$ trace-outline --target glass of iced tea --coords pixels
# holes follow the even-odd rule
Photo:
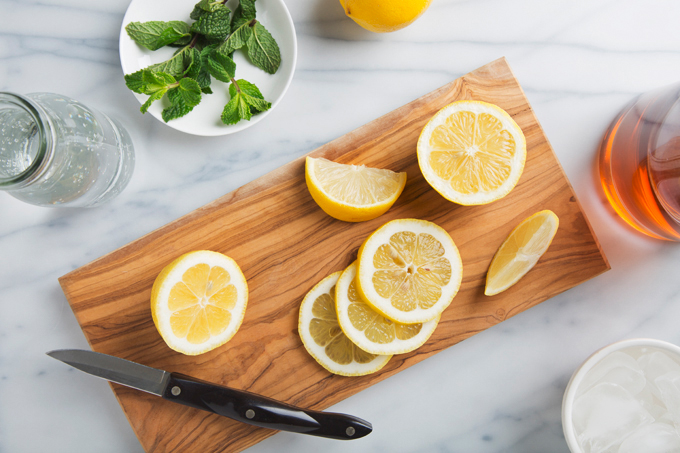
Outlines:
[[[615,210],[625,221],[636,229],[655,238],[680,242],[680,83],[672,86],[641,95],[626,106],[612,122],[602,141],[598,158],[600,178],[605,194]]]

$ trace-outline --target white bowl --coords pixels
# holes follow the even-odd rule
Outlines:
[[[263,24],[276,40],[281,52],[281,65],[275,74],[271,75],[258,68],[248,61],[241,50],[235,52],[234,57],[236,64],[236,79],[245,79],[257,86],[266,100],[272,103],[272,107],[268,110],[253,116],[250,121],[242,120],[233,125],[225,125],[220,118],[225,105],[229,101],[228,84],[213,79],[212,88],[213,94],[203,96],[201,103],[185,116],[165,123],[160,116],[167,100],[156,101],[147,111],[160,121],[177,130],[194,135],[211,136],[231,134],[245,129],[263,120],[279,103],[290,85],[295,69],[297,54],[297,45],[294,25],[289,12],[282,0],[258,0],[256,4],[257,18]],[[171,57],[176,48],[167,47],[151,51],[136,44],[127,34],[124,27],[131,22],[184,20],[191,24],[190,14],[198,0],[132,0],[123,19],[119,42],[119,50],[123,74],[133,73],[150,65],[164,61]],[[142,105],[149,96],[131,92]],[[226,4],[233,11],[236,4],[235,0],[231,0]],[[135,114],[142,115],[138,110]]]
[[[587,359],[583,363],[573,374],[566,388],[563,399],[562,408],[562,423],[565,439],[569,448],[572,453],[584,453],[577,440],[572,421],[574,399],[579,387],[585,376],[594,366],[607,356],[613,352],[633,347],[651,347],[660,349],[672,354],[680,359],[680,347],[664,341],[654,339],[640,338],[634,338],[620,341],[609,345],[595,352]]]

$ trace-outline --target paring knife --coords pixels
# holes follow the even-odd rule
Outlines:
[[[84,372],[133,388],[160,396],[164,399],[224,416],[242,422],[262,427],[342,440],[358,439],[367,435],[372,431],[371,423],[350,415],[301,409],[260,395],[213,384],[188,376],[161,370],[109,355],[85,350],[64,349],[51,351],[48,355]]]

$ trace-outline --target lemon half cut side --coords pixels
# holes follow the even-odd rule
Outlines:
[[[540,258],[547,250],[558,229],[559,223],[558,217],[551,210],[544,210],[531,215],[519,224],[509,235],[496,252],[490,264],[486,280],[485,295],[491,296],[504,291],[516,283],[533,268]]]
[[[343,164],[330,161],[326,159],[307,157],[305,169],[306,182],[313,199],[327,214],[337,219],[349,222],[359,222],[373,219],[385,213],[395,202],[404,189],[406,182],[406,173],[357,165]]]
[[[369,353],[378,354],[398,354],[410,352],[422,346],[429,338],[437,326],[440,316],[426,323],[406,324],[396,323],[381,315],[362,299],[357,290],[355,281],[357,265],[355,261],[342,273],[336,285],[336,305],[338,320],[343,331],[353,343]]]
[[[459,290],[462,279],[462,261],[457,247],[447,231],[432,222],[416,219],[398,219],[389,222],[380,227],[365,240],[358,252],[357,288],[362,298],[381,314],[395,322],[403,324],[423,323],[437,318],[450,303]]]
[[[331,373],[346,376],[359,376],[373,373],[383,368],[390,359],[392,355],[376,355],[365,352],[349,340],[340,327],[338,322],[335,305],[335,285],[342,272],[336,272],[322,279],[314,288],[309,291],[302,301],[299,314],[298,331],[304,346],[309,354],[322,366]]]
[[[424,127],[417,143],[417,153],[420,169],[427,182],[447,200],[463,205],[477,205],[486,204],[506,196],[517,184],[523,171],[526,159],[526,141],[522,130],[507,112],[495,105],[480,101],[465,100],[452,103],[438,111]]]
[[[248,299],[248,288],[246,280],[240,268],[232,258],[217,252],[201,250],[187,253],[179,257],[164,268],[157,277],[152,288],[151,299],[151,312],[154,323],[162,338],[171,349],[187,355],[198,355],[211,350],[227,342],[238,330],[243,320]]]

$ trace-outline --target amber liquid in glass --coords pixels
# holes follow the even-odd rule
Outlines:
[[[599,157],[599,169],[601,182],[606,196],[617,213],[629,224],[638,230],[652,237],[680,242],[680,128],[672,123],[680,121],[680,102],[675,94],[666,91],[645,94],[630,103],[612,123],[602,141]]]

